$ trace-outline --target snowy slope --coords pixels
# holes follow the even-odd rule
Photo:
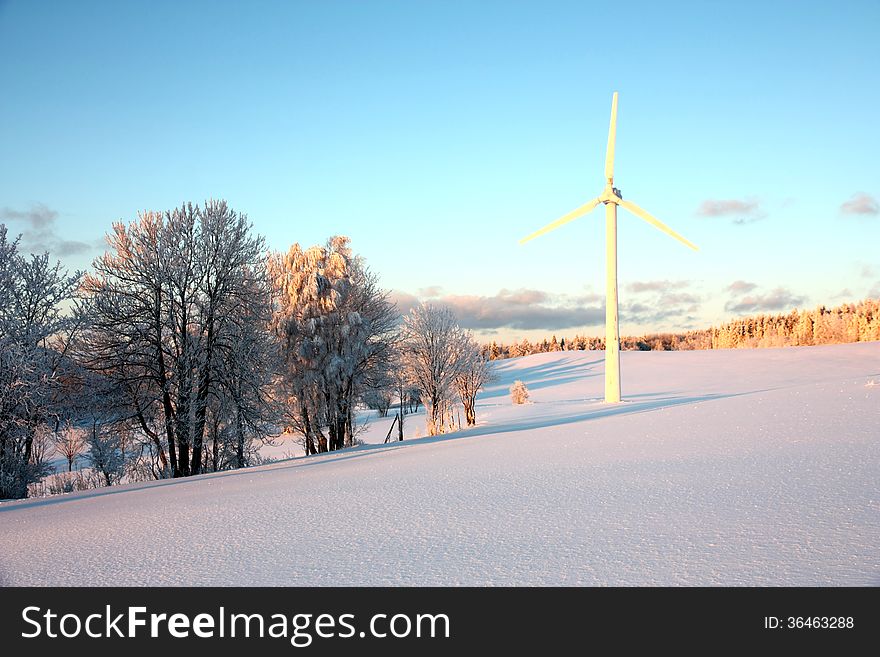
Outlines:
[[[880,584],[880,342],[825,347],[693,352],[624,352],[621,360],[625,403],[610,408],[602,404],[603,352],[565,352],[497,362],[498,381],[480,396],[477,428],[442,437],[364,446],[328,455],[295,459],[253,469],[0,505],[0,583],[58,585],[106,584],[367,585],[595,585],[599,584],[796,585]],[[533,404],[513,407],[506,392],[514,378],[527,382]],[[373,422],[365,441],[381,444],[391,419]]]

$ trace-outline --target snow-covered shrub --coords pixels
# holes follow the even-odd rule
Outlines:
[[[520,380],[516,380],[510,388],[511,401],[512,400],[514,404],[524,404],[528,402],[529,396],[529,392],[525,384]]]
[[[39,482],[29,487],[29,494],[33,497],[42,497],[94,489],[103,486],[98,474],[90,469],[67,472],[61,472],[49,475]]]

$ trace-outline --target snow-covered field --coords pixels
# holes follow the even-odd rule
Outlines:
[[[140,484],[0,505],[0,584],[38,585],[880,585],[880,343],[763,350],[622,353],[623,405],[602,405],[603,352],[563,352],[497,362],[498,381],[480,396],[477,428],[449,435],[390,444],[369,444],[345,451],[190,479]],[[506,391],[515,378],[527,382],[533,404],[513,406]],[[367,443],[382,443],[391,419],[375,420],[363,437]],[[423,430],[423,417],[409,418],[409,428]]]

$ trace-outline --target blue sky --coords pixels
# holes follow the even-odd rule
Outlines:
[[[70,267],[86,267],[110,221],[134,218],[139,209],[163,209],[216,196],[245,212],[273,248],[316,243],[335,233],[346,233],[402,306],[427,297],[451,304],[479,334],[505,339],[548,334],[601,333],[605,232],[601,210],[523,247],[516,240],[600,193],[611,92],[620,91],[616,184],[630,198],[702,247],[695,254],[629,214],[620,215],[621,320],[623,333],[705,326],[732,316],[853,300],[880,293],[880,181],[878,111],[880,104],[880,2],[595,3],[579,2],[25,2],[0,2],[0,218],[31,245],[51,247]]]

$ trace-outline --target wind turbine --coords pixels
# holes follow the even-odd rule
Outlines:
[[[606,156],[605,171],[606,185],[601,195],[519,241],[520,245],[551,231],[590,212],[601,203],[605,203],[606,217],[606,308],[605,403],[620,403],[620,369],[617,268],[617,207],[622,206],[632,213],[696,251],[698,247],[677,233],[640,207],[630,201],[623,200],[620,190],[613,186],[614,156],[615,152],[618,93],[614,91],[612,101],[611,116]]]

